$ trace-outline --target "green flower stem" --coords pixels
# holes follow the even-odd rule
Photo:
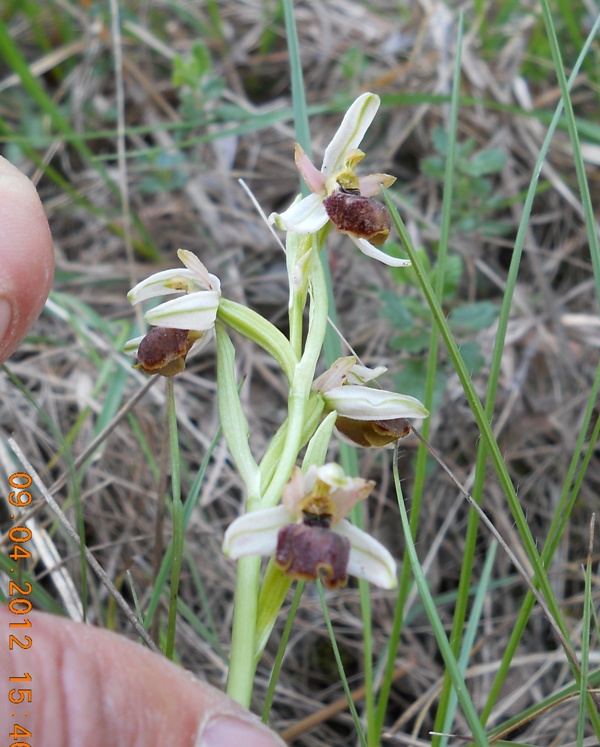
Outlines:
[[[243,706],[249,708],[251,700],[254,676],[257,660],[255,656],[255,648],[258,596],[258,590],[261,562],[260,556],[249,556],[238,559],[232,632],[231,650],[227,688],[227,694]]]
[[[310,258],[309,290],[311,298],[308,333],[302,358],[296,367],[290,390],[288,402],[288,422],[284,444],[272,478],[269,482],[262,497],[261,504],[262,509],[278,504],[284,486],[289,478],[301,447],[307,406],[316,367],[320,356],[327,327],[328,313],[327,294],[324,275],[317,248],[313,245]]]
[[[219,410],[222,428],[230,451],[247,490],[246,511],[253,511],[259,506],[260,471],[251,453],[248,441],[248,425],[242,409],[236,383],[234,366],[235,350],[224,328],[217,323],[216,330],[218,361],[217,370],[217,386]],[[260,556],[243,557],[238,561],[234,607],[231,653],[227,691],[230,696],[246,707],[250,704],[255,667],[254,646],[259,577],[260,573]]]
[[[283,435],[280,449],[271,451],[272,456],[261,464],[261,485],[267,485],[261,498],[248,498],[247,511],[274,506],[279,502],[283,488],[290,476],[305,436],[305,423],[315,369],[320,355],[327,326],[328,303],[323,271],[314,241],[310,256],[309,289],[311,300],[307,338],[302,358],[295,366],[289,393],[287,426],[281,430]],[[260,557],[250,556],[238,560],[229,676],[227,691],[230,696],[246,707],[250,704],[256,665],[257,623]],[[218,378],[219,402],[223,430],[230,445],[230,436],[241,453],[247,447],[247,426],[242,438],[230,428],[236,421],[228,412],[231,407],[233,390],[230,383],[226,392],[220,393],[223,388],[222,378]],[[231,344],[225,332],[217,326],[217,339],[219,355],[218,377],[223,377],[221,369],[233,370]],[[264,480],[265,468],[273,475],[268,481]]]
[[[258,313],[242,305],[221,297],[217,317],[220,321],[254,342],[265,350],[278,362],[289,382],[292,380],[298,359],[294,353],[289,341],[275,326]]]
[[[269,445],[260,463],[261,481],[261,493],[263,493],[273,477],[286,437],[288,425],[287,419],[280,427]],[[324,401],[321,395],[311,391],[305,411],[305,417],[300,448],[304,447],[318,428],[324,407]]]
[[[216,324],[218,362],[217,369],[217,386],[219,410],[222,428],[230,451],[247,490],[246,512],[255,511],[259,504],[260,476],[259,469],[251,453],[248,442],[248,424],[243,413],[235,379],[234,361],[235,351],[227,333],[221,324]],[[255,668],[254,647],[257,611],[258,588],[260,572],[260,556],[243,557],[238,561],[233,619],[231,653],[227,691],[230,696],[247,708],[250,703]]]

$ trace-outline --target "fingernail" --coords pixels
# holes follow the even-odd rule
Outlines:
[[[284,743],[265,727],[260,724],[243,721],[230,717],[221,717],[206,726],[196,743],[196,747],[253,747],[283,747]]]
[[[10,323],[12,314],[11,311],[11,307],[8,301],[0,298],[0,346],[2,343],[7,333]]]

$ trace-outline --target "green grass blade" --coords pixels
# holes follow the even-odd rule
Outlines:
[[[600,435],[600,417],[598,417],[587,447],[587,451],[581,464],[578,477],[574,480],[576,470],[586,441],[588,428],[595,410],[600,384],[600,362],[599,362],[593,387],[589,397],[578,440],[558,504],[558,508],[553,518],[545,545],[541,556],[544,567],[548,568],[561,539],[580,492],[581,485],[585,477],[590,460],[594,452],[595,445]],[[487,701],[482,712],[482,721],[486,722],[500,693],[513,657],[516,651],[535,603],[534,595],[528,591],[504,651],[503,657],[489,691]]]
[[[451,224],[453,191],[455,170],[458,115],[460,99],[461,57],[464,18],[461,12],[459,18],[456,39],[454,68],[448,131],[448,154],[445,167],[442,211],[435,291],[437,296],[441,301],[442,296]],[[377,705],[377,721],[379,729],[383,727],[395,665],[396,651],[401,636],[403,610],[411,585],[407,549],[405,555],[397,597],[388,658]],[[412,506],[410,520],[412,536],[416,538],[420,514],[420,509],[427,472],[427,451],[423,445],[419,443],[415,468],[415,479],[411,498]],[[434,325],[431,332],[427,365],[424,404],[430,410],[432,405],[436,380],[437,362],[439,346],[439,332]],[[450,696],[447,688],[442,693],[438,715],[446,709],[445,698]],[[425,420],[423,427],[423,436],[427,439],[430,429],[430,420]]]
[[[509,270],[498,326],[494,351],[490,371],[486,405],[486,413],[490,419],[493,413],[503,351],[513,295],[539,176],[556,128],[560,122],[563,109],[563,101],[561,99],[553,116],[539,153],[525,201]],[[567,508],[570,486],[585,443],[585,433],[590,422],[598,391],[600,368],[599,364],[583,423],[559,501],[542,555],[543,565],[548,568],[571,511]],[[487,702],[481,714],[485,724],[501,689],[513,656],[534,604],[533,596],[528,593],[504,653],[503,660],[490,689]],[[567,84],[567,89],[573,85],[591,45],[600,27],[600,16],[596,21],[577,60]],[[478,451],[475,482],[473,494],[476,501],[481,494],[485,477],[486,447],[482,441]]]
[[[589,188],[584,165],[578,131],[571,100],[569,94],[569,88],[549,5],[547,0],[541,0],[541,6],[555,69],[560,89],[565,112],[565,118],[573,152],[573,159],[578,181],[585,218],[590,251],[596,285],[596,293],[597,299],[600,303],[600,251],[598,233],[596,226]],[[589,47],[585,44],[584,51]],[[597,22],[593,28],[597,29]]]
[[[292,93],[293,114],[297,141],[311,159],[312,151],[306,99],[303,77],[302,64],[300,53],[300,47],[294,13],[294,0],[283,0],[283,6],[286,30],[286,39],[290,64],[290,73]],[[308,188],[303,183],[302,190],[303,194],[308,194]]]
[[[9,66],[18,76],[24,89],[37,104],[42,112],[47,114],[54,126],[61,135],[71,143],[85,161],[93,165],[114,196],[119,196],[119,189],[104,167],[94,156],[84,138],[75,131],[54,101],[46,92],[39,81],[32,73],[26,60],[21,53],[16,43],[13,39],[1,15],[0,18],[0,52],[2,57]],[[132,216],[137,229],[143,237],[147,252],[155,258],[159,258],[160,254],[154,245],[150,235],[136,216]]]
[[[319,579],[317,586],[325,620],[329,634],[332,647],[338,670],[343,687],[361,746],[362,747],[367,747],[367,741],[353,700],[352,695],[344,669],[342,660],[336,640],[330,617],[328,613],[327,605],[321,581]]]
[[[179,583],[183,559],[184,543],[184,532],[185,528],[183,506],[181,499],[180,470],[181,472],[178,436],[177,420],[173,378],[167,378],[167,397],[169,438],[171,473],[172,500],[173,549],[171,569],[170,598],[167,637],[165,652],[166,657],[172,660],[174,656],[174,645],[176,629]]]
[[[484,411],[445,316],[408,233],[388,193],[384,191],[383,196],[392,216],[393,221],[412,263],[424,293],[463,388],[464,393],[476,421],[502,488],[526,553],[533,568],[536,581],[539,585],[551,615],[566,641],[569,637],[561,610],[554,596],[545,570],[541,562],[536,543],[532,535],[500,451]],[[570,665],[574,665],[573,650],[567,652]],[[575,670],[574,674],[577,679],[580,673]]]
[[[458,664],[444,630],[444,626],[439,616],[426,579],[422,572],[412,535],[410,524],[403,496],[396,457],[393,468],[394,480],[401,520],[411,568],[429,621],[439,649],[464,715],[472,732],[471,736],[477,747],[484,747],[488,746],[488,741],[472,702],[468,694],[467,689]],[[396,448],[394,457],[398,456]]]
[[[591,614],[593,601],[592,578],[593,550],[595,519],[594,513],[590,523],[590,532],[588,554],[585,570],[584,604],[581,637],[581,680],[579,692],[579,706],[577,726],[577,747],[583,747],[585,734],[585,719],[587,708],[587,701],[589,665]]]
[[[490,585],[496,553],[498,547],[497,542],[493,541],[488,548],[487,554],[472,606],[468,624],[462,641],[460,653],[458,659],[458,667],[463,678],[468,666],[471,652],[475,645],[486,595],[490,589]],[[458,701],[455,689],[447,688],[450,693],[443,715],[444,719],[442,723],[441,732],[445,734],[450,732],[453,724]],[[449,738],[445,736],[440,739],[440,745],[446,747]]]
[[[160,568],[155,581],[155,585],[145,613],[144,628],[148,630],[152,622],[161,597],[166,587],[168,577],[171,567],[173,555],[173,539],[172,537],[162,559]],[[222,434],[221,429],[218,429],[209,447],[187,496],[184,506],[184,514],[183,519],[185,531],[191,519],[191,515],[199,500],[201,487],[214,450]]]
[[[269,716],[272,703],[283,660],[293,625],[303,592],[305,584],[305,581],[299,581],[296,586],[293,599],[292,601],[273,666],[265,699],[262,715],[262,719],[264,723],[268,723]]]

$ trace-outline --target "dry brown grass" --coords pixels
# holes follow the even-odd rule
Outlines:
[[[125,137],[126,150],[138,152],[123,172],[112,159],[105,164],[115,181],[127,185],[130,209],[142,222],[169,267],[179,246],[193,250],[223,281],[223,293],[285,325],[287,295],[284,257],[236,179],[243,176],[266,213],[286,205],[299,187],[292,158],[293,128],[288,120],[241,135],[182,146],[168,126],[182,121],[178,98],[170,80],[172,56],[187,54],[197,37],[192,23],[159,1],[125,24],[121,42],[126,126],[152,129]],[[600,345],[600,326],[568,139],[559,133],[543,171],[550,188],[537,198],[511,318],[495,421],[499,441],[535,535],[543,541],[577,436]],[[63,475],[103,425],[108,387],[120,378],[124,401],[142,385],[144,377],[127,369],[106,327],[64,318],[64,296],[55,300],[9,365],[36,403],[0,375],[0,431],[3,441],[12,433],[48,485]],[[447,94],[450,90],[455,16],[442,3],[408,2],[399,13],[397,3],[337,1],[296,6],[309,104],[320,104],[369,89],[381,93]],[[163,382],[159,380],[133,412],[154,464],[152,469],[128,418],[121,420],[93,456],[56,496],[74,524],[74,493],[81,496],[88,546],[128,601],[132,584],[143,610],[148,603],[154,570],[171,533],[167,517],[157,531],[157,514],[165,496],[166,435]],[[42,155],[98,212],[94,216],[22,158],[18,164],[37,181],[55,239],[57,266],[56,292],[87,305],[108,323],[134,317],[124,295],[130,284],[156,268],[138,257],[130,264],[122,237],[110,224],[130,230],[119,202],[90,163],[84,162],[68,143],[56,141]],[[185,666],[220,687],[224,687],[235,568],[219,551],[224,528],[238,514],[243,490],[220,440],[207,470],[198,507],[188,529],[181,597],[199,621],[215,628],[219,650],[182,613],[175,647]],[[21,16],[12,25],[19,46],[56,101],[68,106],[72,125],[81,133],[105,127],[104,112],[116,108],[119,89],[113,66],[114,39],[84,6],[56,5],[78,30],[81,44],[62,44],[55,7],[37,15],[41,28],[65,67],[58,73],[40,51],[32,26]],[[355,741],[316,594],[308,587],[292,635],[273,708],[273,726],[283,731],[312,716],[293,743],[308,746]],[[219,3],[225,39],[208,39],[216,75],[225,81],[223,99],[254,115],[289,107],[288,65],[282,26],[258,0]],[[439,237],[440,186],[420,171],[419,161],[432,153],[432,129],[446,122],[447,106],[427,102],[385,109],[369,137],[368,168],[398,174],[402,194],[411,200],[404,217],[417,240],[430,250]],[[341,328],[364,361],[399,369],[410,356],[390,351],[391,324],[379,315],[378,289],[398,289],[386,269],[356,254],[347,241],[333,239],[329,252]],[[463,67],[463,94],[502,104],[551,108],[560,96],[552,78],[535,82],[519,76],[536,21],[533,12],[498,28],[499,50],[490,57],[473,24],[467,38]],[[398,674],[389,707],[390,744],[426,744],[444,667],[416,599],[397,654]],[[526,189],[545,129],[538,120],[476,105],[461,108],[458,139],[474,138],[478,149],[500,148],[508,158],[494,189],[508,201]],[[440,472],[428,481],[418,546],[424,559],[431,547],[429,578],[433,593],[453,592],[460,569],[467,511],[455,489]],[[218,426],[213,350],[191,364],[176,382],[185,496]],[[494,718],[499,720],[544,697],[570,678],[543,618],[535,613]],[[517,199],[495,216],[514,227],[501,237],[455,231],[450,250],[461,255],[466,267],[458,295],[461,300],[501,299],[521,206]],[[237,359],[255,452],[260,454],[284,416],[286,389],[267,355],[238,339]],[[498,555],[495,577],[506,582],[490,599],[469,677],[475,703],[483,702],[524,592],[508,560]],[[432,422],[431,442],[461,482],[470,484],[479,434],[457,379],[452,377]],[[588,515],[597,505],[600,465],[595,457],[581,491],[578,516],[562,544],[551,574],[576,638],[581,601],[578,565],[585,553]],[[360,453],[363,474],[378,481],[372,509],[372,528],[399,557],[403,548],[391,479],[389,454]],[[353,689],[361,687],[362,626],[356,587],[329,596],[331,615]],[[81,594],[79,553],[54,527],[54,516],[42,507],[36,518],[72,586],[61,585],[57,570],[40,562],[35,571],[59,601]],[[139,191],[149,170],[145,151],[184,153],[185,185],[151,195]],[[566,704],[526,731],[528,742],[564,745],[572,735],[576,705]],[[89,578],[88,620],[132,634],[96,578]],[[391,625],[393,595],[373,592],[374,651],[382,654]],[[0,88],[7,96],[1,115],[15,127],[27,114],[23,92],[0,66]],[[513,531],[500,488],[491,474],[484,497],[486,510],[509,540]],[[339,119],[338,113],[312,117],[314,155],[317,162]],[[277,630],[258,669],[255,705],[262,703],[279,636]],[[351,84],[344,78],[340,59],[353,48],[361,49],[368,63]],[[597,111],[597,98],[584,74],[573,97],[582,112]],[[116,135],[105,134],[88,142],[99,159],[117,152]],[[406,495],[410,498],[412,443],[404,445],[401,465]],[[195,23],[210,25],[207,6],[182,4]],[[591,157],[589,177],[594,199],[600,199],[600,179]],[[477,335],[489,364],[494,329]],[[260,51],[266,20],[276,36],[268,51]],[[100,369],[110,361],[109,379],[97,390]],[[208,130],[217,136],[228,124],[216,122]],[[475,380],[483,394],[487,366]],[[8,450],[2,445],[2,462],[10,471]],[[204,600],[190,567],[201,577]],[[482,558],[489,540],[481,533]]]

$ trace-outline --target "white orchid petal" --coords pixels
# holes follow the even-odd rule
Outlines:
[[[357,385],[346,385],[332,389],[322,394],[329,408],[336,410],[339,415],[356,420],[366,421],[377,420],[390,420],[398,418],[427,417],[429,413],[422,403],[414,397],[383,390]]]
[[[393,257],[376,248],[370,243],[366,239],[358,238],[348,234],[350,238],[360,251],[366,255],[383,263],[389,266],[396,267],[407,267],[411,265],[410,260]]]
[[[330,367],[330,368],[314,380],[312,388],[316,391],[323,392],[335,387],[340,386],[347,381],[349,373],[356,364],[356,356],[345,356],[337,359]]]
[[[214,327],[221,294],[216,291],[199,291],[167,301],[147,312],[144,318],[151,325],[161,327],[205,331]]]
[[[355,364],[348,373],[348,382],[358,384],[364,384],[377,378],[387,371],[387,367],[383,366],[379,366],[375,368],[370,368],[359,364]]]
[[[127,297],[131,304],[136,304],[147,299],[163,295],[171,294],[177,292],[185,292],[189,289],[193,291],[201,289],[198,278],[192,270],[182,268],[166,270],[155,273],[142,281],[129,291]],[[174,287],[179,281],[184,287],[179,288]]]
[[[139,346],[145,335],[142,335],[135,338],[130,339],[125,343],[123,347],[123,351],[125,354],[137,357],[138,350]]]
[[[368,582],[385,589],[395,588],[397,584],[396,569],[396,562],[390,553],[383,545],[370,535],[356,527],[346,520],[342,520],[334,527],[334,531],[346,537],[350,542],[351,546],[348,567],[348,574],[367,580]]]
[[[243,515],[234,520],[225,533],[222,549],[225,555],[234,559],[244,556],[255,555],[269,556],[274,555],[276,550],[278,533],[281,528],[293,522],[293,518],[282,504],[273,508],[263,509]]]
[[[307,234],[314,233],[321,229],[329,219],[323,205],[322,195],[311,194],[299,201],[294,203],[283,213],[272,213],[269,217],[269,222],[274,223],[281,229],[301,234]]]
[[[325,484],[332,489],[345,488],[351,488],[356,480],[361,479],[347,476],[343,468],[338,464],[333,462],[329,462],[319,466],[315,465],[310,465],[304,477],[305,490],[308,492],[312,491],[317,480]]]
[[[375,116],[380,104],[380,98],[375,94],[368,92],[363,94],[355,100],[346,113],[338,130],[325,150],[321,172],[326,178],[334,174],[343,167],[346,155],[350,151],[358,147]]]
[[[205,266],[195,254],[189,250],[179,249],[177,253],[180,260],[190,272],[192,272],[199,282],[199,287],[208,290],[215,290],[219,291],[221,286],[219,278],[209,272]]]

